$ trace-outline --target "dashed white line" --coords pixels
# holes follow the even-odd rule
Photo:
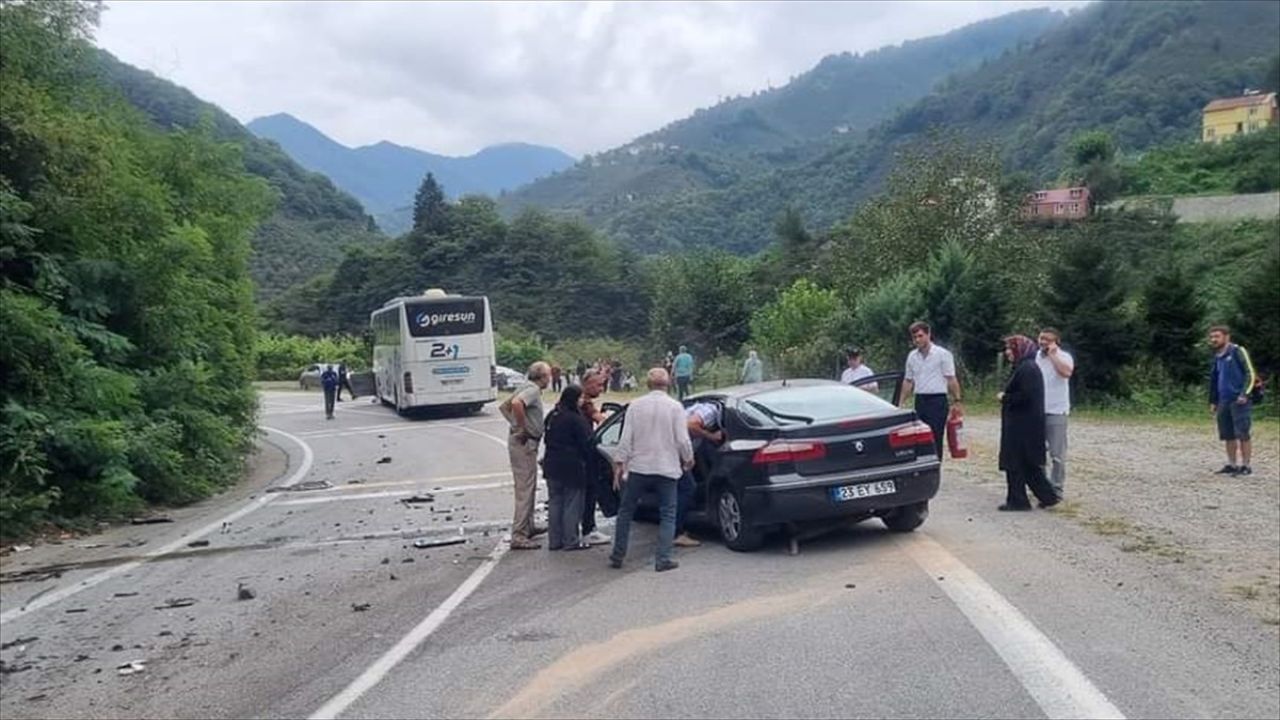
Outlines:
[[[934,581],[959,609],[993,649],[1049,718],[1091,718],[1123,720],[1124,715],[1065,655],[1053,642],[1015,607],[973,571],[935,541],[923,535],[918,534],[900,541],[904,550]]]
[[[311,715],[311,720],[328,720],[337,717],[369,690],[375,686],[397,665],[440,627],[448,618],[480,585],[510,548],[508,544],[500,541],[487,558],[441,605],[436,608],[406,635],[347,686]]]
[[[213,521],[193,532],[184,534],[174,541],[147,552],[142,559],[120,565],[88,577],[77,584],[63,587],[43,595],[24,605],[0,614],[0,625],[54,604],[112,578],[137,568],[152,558],[176,551],[191,541],[220,529],[224,524],[233,522],[271,502],[277,495],[267,494],[256,498],[232,513]],[[280,485],[287,486],[295,484],[309,473],[314,461],[313,450],[303,440],[285,431],[263,426],[264,430],[278,434],[298,444],[303,449],[303,460],[297,470]]]

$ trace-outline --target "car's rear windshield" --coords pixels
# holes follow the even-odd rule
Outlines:
[[[871,393],[852,386],[833,384],[825,385],[783,388],[749,396],[744,403],[750,415],[763,415],[780,424],[811,421],[817,423],[880,414],[894,406]]]

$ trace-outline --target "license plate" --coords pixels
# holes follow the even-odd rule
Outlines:
[[[876,496],[892,494],[896,492],[896,485],[894,480],[884,480],[875,482],[834,487],[830,490],[833,500],[837,502],[842,502]]]

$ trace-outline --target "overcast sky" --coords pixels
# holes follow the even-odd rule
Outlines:
[[[184,86],[245,122],[262,115],[288,111],[342,143],[354,146],[386,140],[444,154],[465,155],[495,143],[517,141],[554,145],[576,156],[617,146],[726,97],[782,84],[832,52],[863,51],[941,33],[975,21],[1029,7],[1075,8],[1083,2],[1055,0],[947,2],[619,2],[563,3],[541,2],[148,2],[112,0],[103,14],[97,42],[124,60]]]

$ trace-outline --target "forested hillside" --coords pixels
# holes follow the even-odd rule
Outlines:
[[[781,87],[727,100],[621,147],[585,158],[572,168],[518,190],[499,202],[509,214],[527,205],[580,213],[597,227],[610,227],[617,216],[630,213],[630,208],[669,201],[676,203],[689,192],[718,190],[735,186],[772,169],[804,163],[831,141],[861,137],[865,130],[890,116],[900,106],[923,97],[937,83],[956,71],[971,69],[1009,49],[1028,43],[1064,18],[1061,14],[1042,9],[1012,13],[934,37],[888,47],[862,55],[844,54],[828,56],[815,67]],[[646,247],[647,253],[673,246],[670,242]],[[689,236],[700,234],[691,227]]]
[[[160,129],[194,129],[207,121],[213,137],[243,146],[245,168],[268,182],[278,196],[274,211],[256,228],[250,267],[259,299],[268,300],[289,288],[337,265],[346,246],[379,243],[384,238],[356,199],[339,189],[325,176],[300,167],[276,145],[255,136],[217,106],[203,101],[186,89],[124,63],[100,49],[89,60],[96,68],[97,76],[104,85],[118,90]]]
[[[88,41],[100,6],[84,2],[0,4],[0,227],[0,459],[0,533],[9,538],[45,521],[62,522],[138,511],[147,502],[186,503],[236,482],[254,434],[257,401],[250,384],[254,374],[255,312],[248,266],[253,227],[273,210],[273,190],[266,180],[246,172],[243,149],[206,124],[161,133],[93,72],[94,50]]]
[[[394,235],[407,231],[411,225],[411,208],[414,193],[425,174],[431,173],[448,189],[453,198],[471,194],[496,195],[565,168],[573,163],[572,157],[555,148],[519,143],[507,143],[487,147],[469,156],[453,157],[436,154],[384,141],[352,149],[331,139],[312,126],[287,114],[277,114],[252,120],[246,127],[259,137],[274,141],[302,166],[324,174],[336,184],[359,199],[384,231]]]
[[[838,221],[880,187],[902,147],[925,140],[932,128],[944,127],[969,139],[995,142],[1007,169],[1027,173],[1027,182],[1052,182],[1067,163],[1067,147],[1078,132],[1094,129],[1109,130],[1123,155],[1166,143],[1196,138],[1202,106],[1213,97],[1235,94],[1262,83],[1268,66],[1280,50],[1280,3],[1257,1],[1229,3],[1203,2],[1109,2],[1086,6],[1023,47],[1011,49],[975,70],[950,77],[933,92],[858,138],[844,136],[827,144],[818,157],[740,176],[722,172],[719,186],[648,198],[643,196],[602,209],[567,206],[626,245],[652,252],[705,245],[749,253],[767,245],[773,224],[788,206],[798,210],[806,226],[822,229]],[[521,194],[537,203],[539,183]],[[672,155],[672,162],[689,162],[688,157]]]

